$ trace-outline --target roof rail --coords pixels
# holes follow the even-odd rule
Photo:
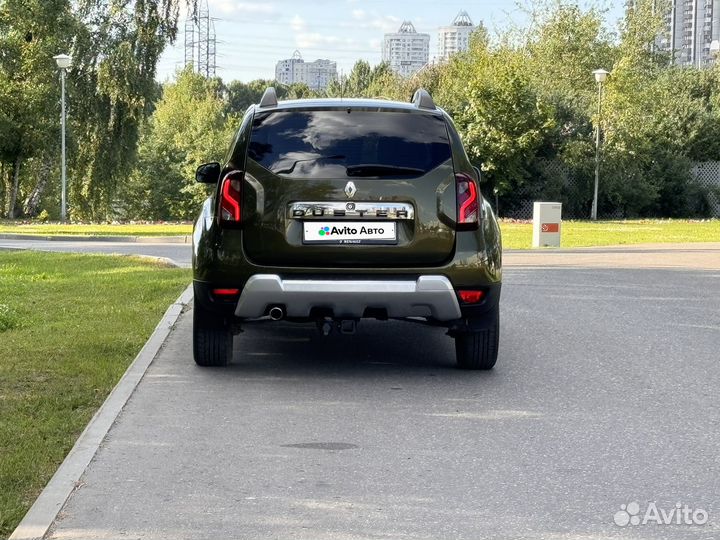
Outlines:
[[[432,98],[428,92],[424,88],[419,88],[415,93],[412,99],[412,104],[414,104],[416,108],[427,109],[432,110],[436,110],[436,106]]]
[[[274,87],[268,87],[265,91],[260,101],[259,106],[261,108],[270,107],[274,107],[278,105],[277,95]]]

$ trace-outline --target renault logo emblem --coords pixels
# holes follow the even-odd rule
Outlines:
[[[356,186],[355,185],[352,181],[349,181],[345,187],[344,191],[347,197],[351,198],[356,194],[357,190]]]

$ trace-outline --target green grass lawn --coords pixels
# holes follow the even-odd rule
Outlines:
[[[585,247],[630,244],[653,243],[720,242],[720,219],[702,221],[684,220],[644,220],[591,222],[587,221],[564,221],[562,227],[562,247]],[[192,234],[192,224],[167,224],[73,224],[69,225],[57,224],[24,223],[0,221],[0,233],[30,234],[38,235],[115,236],[183,236]],[[532,224],[508,221],[501,222],[504,247],[508,249],[530,249],[532,240]]]
[[[586,247],[631,244],[660,243],[714,242],[720,242],[720,219],[704,221],[668,220],[602,221],[598,222],[578,221],[563,221],[561,232],[561,247]],[[503,221],[501,227],[503,238],[503,248],[508,249],[530,249],[532,242],[532,224]]]
[[[85,426],[141,348],[169,305],[175,300],[190,281],[190,270],[173,268],[137,258],[112,256],[0,251],[0,539],[8,536],[53,474]]]
[[[15,234],[42,235],[52,236],[62,235],[85,236],[183,236],[192,234],[192,224],[186,223],[110,224],[89,224],[31,223],[0,221],[0,234],[10,233]]]

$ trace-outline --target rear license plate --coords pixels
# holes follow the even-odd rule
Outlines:
[[[336,222],[306,221],[304,225],[303,242],[310,244],[322,243],[327,244],[397,244],[396,223],[392,221],[374,222]]]

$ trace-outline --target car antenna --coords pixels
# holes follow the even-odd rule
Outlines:
[[[428,92],[424,88],[419,88],[415,93],[412,99],[412,103],[416,108],[423,109],[432,110],[436,110],[436,106],[432,98]]]
[[[268,87],[265,91],[260,101],[259,106],[260,108],[271,107],[276,107],[278,104],[276,92],[274,87]]]

